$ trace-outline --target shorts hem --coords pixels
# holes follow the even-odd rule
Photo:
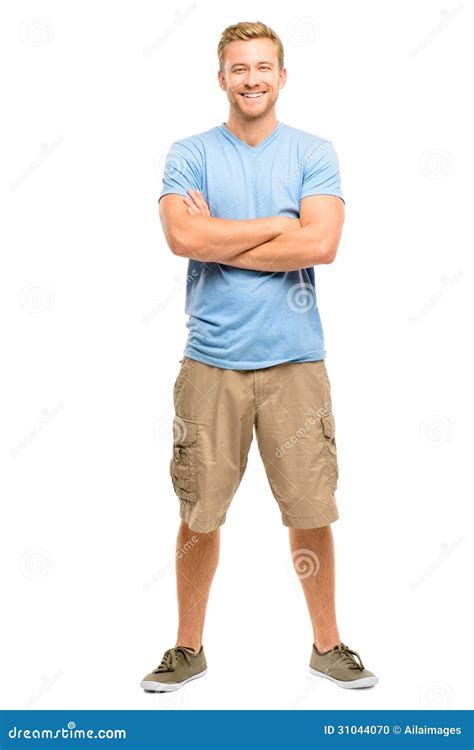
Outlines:
[[[215,530],[221,526],[225,523],[225,516],[221,517],[217,523],[204,525],[198,523],[199,528],[195,528],[194,525],[195,521],[189,520],[185,513],[180,513],[180,517],[182,521],[187,524],[190,530],[199,533],[209,533]]]
[[[320,528],[324,527],[334,522],[339,519],[339,514],[336,512],[327,518],[323,519],[320,516],[312,518],[313,517],[307,517],[299,519],[287,519],[289,518],[282,513],[282,521],[283,525],[289,528],[301,529]]]

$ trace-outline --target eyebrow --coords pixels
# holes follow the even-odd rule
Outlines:
[[[267,64],[271,66],[275,65],[274,64],[273,62],[265,60],[261,61],[260,61],[257,63],[258,65],[263,64]],[[246,63],[235,63],[230,67],[232,68],[240,66],[246,66]]]

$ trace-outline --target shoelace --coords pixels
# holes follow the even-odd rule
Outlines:
[[[356,652],[349,648],[345,644],[341,643],[333,648],[334,653],[340,657],[350,669],[357,669],[363,671],[365,668],[362,662],[360,655]],[[357,657],[360,663],[358,663],[354,657]]]
[[[190,665],[189,655],[184,648],[180,647],[174,647],[165,651],[163,658],[160,664],[154,671],[155,673],[164,672],[170,672],[175,671],[177,664],[177,657],[178,653],[183,654],[189,667]]]

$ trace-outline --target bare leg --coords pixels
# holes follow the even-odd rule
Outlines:
[[[331,527],[328,525],[324,527],[309,529],[289,529],[290,545],[295,568],[302,585],[312,623],[314,643],[319,651],[326,651],[341,642],[336,621],[335,602],[335,562],[333,537]]]
[[[176,577],[179,615],[179,621],[176,645],[192,647],[198,653],[201,647],[205,616],[210,587],[218,564],[220,544],[220,528],[208,533],[199,533],[191,530],[187,524],[182,521],[178,533],[176,547]]]

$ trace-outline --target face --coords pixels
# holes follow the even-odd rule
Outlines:
[[[218,75],[220,87],[226,91],[229,102],[234,111],[242,118],[252,120],[263,116],[274,107],[279,95],[279,89],[284,87],[286,80],[286,69],[279,70],[276,48],[270,38],[246,40],[242,40],[230,42],[225,51],[224,74],[219,71]]]

